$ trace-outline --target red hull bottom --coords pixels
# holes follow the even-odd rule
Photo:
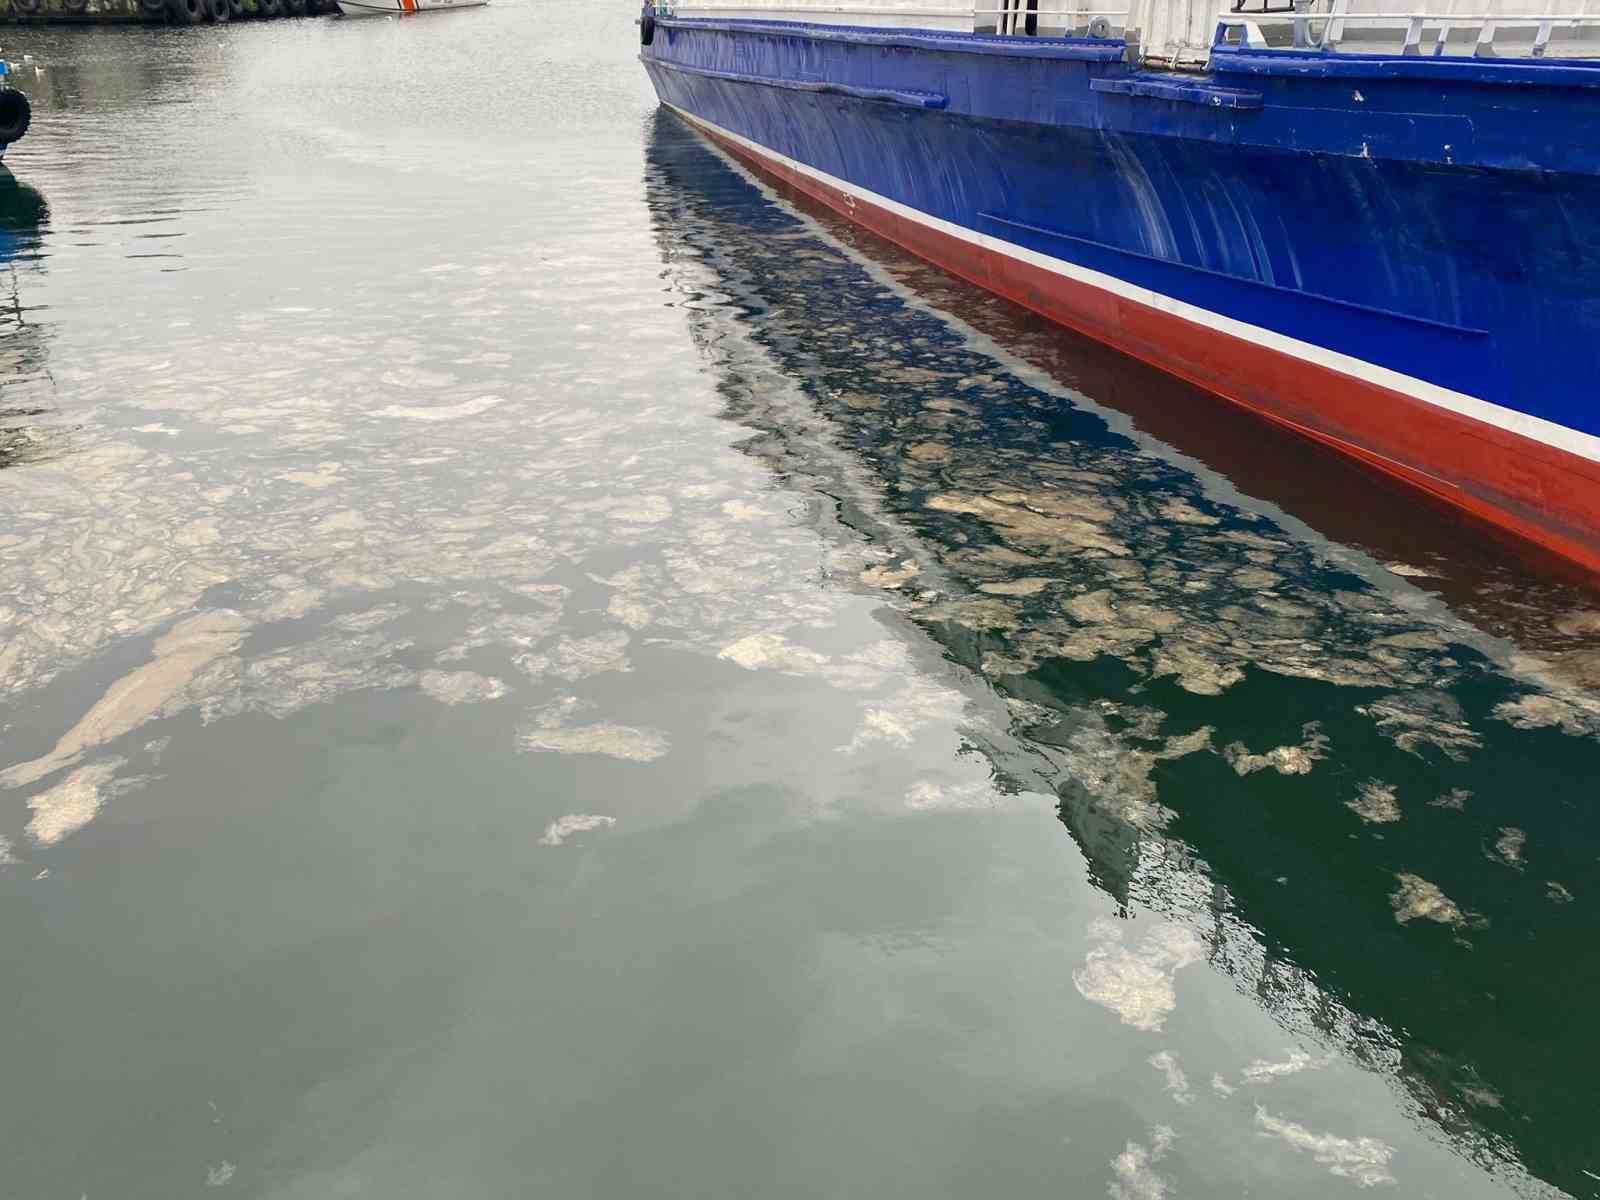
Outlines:
[[[692,123],[733,157],[941,268],[1072,329],[1337,450],[1564,559],[1600,582],[1600,463],[1378,385],[1199,324],[972,243],[868,201],[754,149],[685,114]]]

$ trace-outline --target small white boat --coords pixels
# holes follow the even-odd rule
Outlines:
[[[484,6],[488,0],[337,0],[338,6],[344,16],[402,15],[426,11]]]

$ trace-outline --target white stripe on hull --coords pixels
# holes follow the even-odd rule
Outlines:
[[[896,215],[993,253],[1008,257],[1155,310],[1410,397],[1443,410],[1484,423],[1600,464],[1600,437],[1576,430],[1270,330],[1248,324],[1135,285],[1119,278],[1073,264],[941,219],[819,170],[668,103],[667,107],[690,122],[787,168]]]

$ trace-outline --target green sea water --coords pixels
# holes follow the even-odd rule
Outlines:
[[[512,0],[417,21],[304,20],[187,30],[8,30],[6,56],[35,55],[35,125],[0,184],[0,843],[0,1197],[104,1200],[377,1197],[1436,1197],[1600,1195],[1595,1111],[1600,971],[1600,599],[1377,481],[952,280],[752,180],[653,104],[627,7]]]

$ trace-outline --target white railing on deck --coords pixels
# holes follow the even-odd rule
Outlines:
[[[899,28],[918,27],[970,32],[991,31],[1007,35],[1086,34],[1103,37],[1120,36],[1129,12],[1126,5],[1117,8],[1118,0],[1035,0],[1037,7],[1030,10],[1026,0],[889,0],[881,4],[863,0],[844,4],[823,0],[684,0],[669,7],[678,16],[810,21]]]
[[[1590,0],[1574,0],[1564,12],[1561,0],[1449,0],[1431,5],[1413,0],[1298,0],[1286,10],[1279,4],[1276,11],[1250,11],[1248,3],[1265,4],[1263,0],[1248,0],[1238,9],[1230,7],[1218,15],[1220,41],[1252,49],[1281,46],[1298,49],[1436,56],[1446,54],[1485,57],[1547,57],[1553,52],[1562,57],[1600,57],[1600,12],[1590,12]]]
[[[889,27],[927,27],[971,30],[974,0],[920,0],[879,3],[862,2],[842,4],[824,0],[688,0],[670,5],[672,11],[679,16],[811,21],[819,23],[859,24]]]
[[[1090,0],[1064,8],[1060,7],[1029,9],[1025,0],[1000,0],[1000,8],[974,8],[975,28],[986,28],[992,25],[997,33],[1004,35],[1027,34],[1029,18],[1033,18],[1035,32],[1045,31],[1087,33],[1100,37],[1120,35],[1129,11],[1128,7],[1091,6]]]
[[[803,21],[891,28],[922,28],[1007,35],[1125,37],[1140,61],[1156,67],[1203,68],[1214,45],[1413,55],[1463,55],[1517,57],[1600,57],[1600,0],[1232,0],[1233,5],[1218,14],[1215,0],[1031,0],[974,0],[683,0],[677,3],[657,2],[680,16]]]

